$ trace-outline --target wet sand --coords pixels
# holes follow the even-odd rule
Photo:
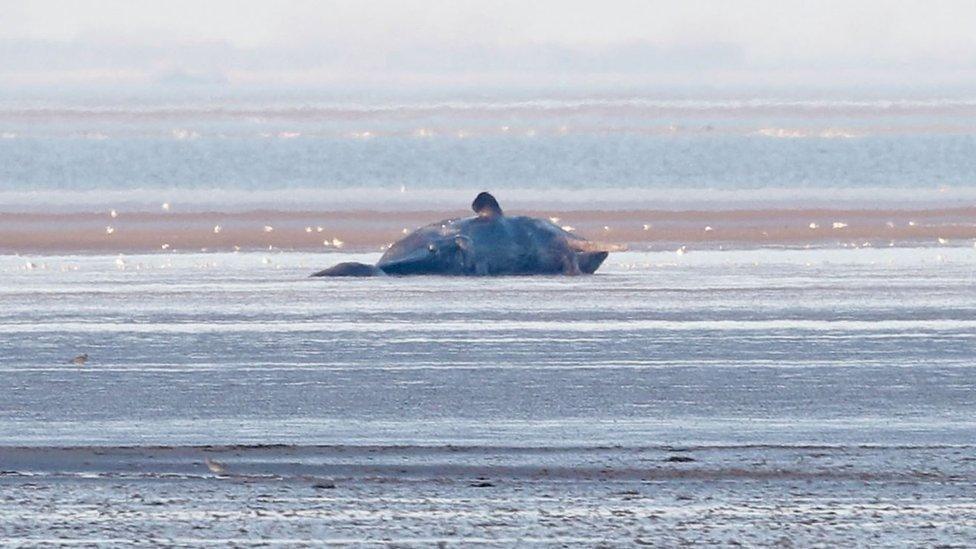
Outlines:
[[[868,544],[876,546],[950,544],[976,536],[976,503],[970,495],[976,476],[972,447],[839,447],[835,446],[601,447],[536,448],[461,446],[278,446],[98,447],[3,447],[0,455],[0,542],[16,544],[59,543],[156,543],[190,545],[221,543],[345,543],[423,546],[451,544],[534,545],[622,544],[663,546],[681,544],[794,546]]]
[[[122,211],[114,219],[107,210],[97,213],[0,213],[0,253],[39,253],[209,251],[276,249],[309,251],[341,248],[356,251],[377,251],[402,237],[406,231],[436,220],[469,215],[468,210],[417,211],[297,211],[263,210],[240,212],[191,212],[173,213]],[[592,240],[638,249],[669,249],[681,245],[712,249],[770,246],[864,246],[960,244],[959,240],[976,240],[976,207],[926,209],[799,209],[659,210],[509,210],[509,214],[551,218]]]

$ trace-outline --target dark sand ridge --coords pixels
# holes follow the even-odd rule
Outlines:
[[[293,211],[261,210],[244,212],[209,212],[175,213],[119,211],[116,219],[105,213],[0,213],[0,253],[150,252],[155,251],[226,251],[236,249],[264,249],[321,250],[339,247],[353,251],[377,251],[418,226],[445,218],[469,215],[469,211]],[[939,244],[939,238],[956,245],[962,240],[976,239],[976,207],[906,210],[892,209],[751,209],[696,211],[642,210],[511,211],[507,213],[558,218],[558,224],[571,227],[588,239],[640,249],[668,249],[678,244],[702,248],[862,244],[882,245]]]

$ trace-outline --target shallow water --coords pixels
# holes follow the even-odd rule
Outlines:
[[[341,260],[376,261],[377,253],[237,253],[0,257],[0,543],[13,545],[158,543],[191,546],[235,543],[482,544],[510,546],[599,544],[904,545],[956,544],[976,536],[976,398],[973,356],[976,349],[976,248],[943,246],[936,248],[768,249],[617,253],[592,277],[309,279],[308,273]],[[90,359],[83,367],[67,363],[83,351]]]
[[[603,96],[519,98],[502,96],[446,101],[420,98],[354,102],[312,94],[305,96],[227,97],[58,99],[0,98],[0,211],[106,211],[110,208],[157,211],[161,201],[172,202],[176,211],[294,208],[342,209],[455,208],[485,188],[505,194],[504,204],[547,208],[558,202],[577,207],[633,208],[636,201],[649,208],[675,203],[689,209],[763,203],[772,200],[793,205],[834,207],[853,198],[861,204],[972,204],[976,172],[971,153],[976,132],[976,102],[969,97],[860,99]]]
[[[37,257],[2,257],[0,349],[5,388],[0,394],[0,445],[285,443],[290,444],[457,444],[537,446],[684,444],[805,444],[960,445],[976,441],[976,380],[971,359],[976,348],[976,249],[940,248],[713,251],[614,254],[594,277],[308,279],[308,272],[343,259],[375,260],[374,254],[179,254]],[[84,367],[66,363],[83,351],[91,357]]]

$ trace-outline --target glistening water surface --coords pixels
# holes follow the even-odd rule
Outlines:
[[[0,349],[3,389],[0,393],[0,445],[170,445],[233,443],[532,446],[775,445],[970,445],[976,438],[976,377],[972,360],[976,346],[976,249],[944,248],[843,249],[618,253],[593,277],[308,279],[307,273],[342,259],[375,260],[374,254],[161,254],[125,256],[0,257]],[[81,352],[90,357],[83,367],[67,363]]]

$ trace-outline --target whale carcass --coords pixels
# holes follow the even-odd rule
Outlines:
[[[383,255],[375,266],[354,262],[341,263],[311,276],[327,276],[437,275],[472,276],[553,274],[593,274],[608,256],[609,247],[593,243],[546,220],[524,216],[505,216],[496,199],[489,193],[482,191],[471,204],[476,216],[441,221],[420,228],[393,244]]]

